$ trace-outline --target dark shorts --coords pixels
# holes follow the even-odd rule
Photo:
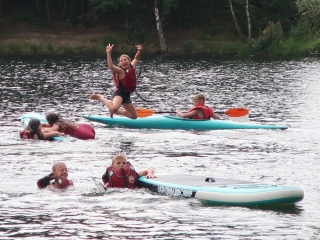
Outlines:
[[[132,94],[129,92],[124,92],[118,89],[118,90],[115,91],[113,95],[113,97],[117,96],[121,96],[122,98],[122,104],[125,103],[132,103],[130,96]]]

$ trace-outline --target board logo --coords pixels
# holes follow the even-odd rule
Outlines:
[[[176,196],[185,197],[189,198],[192,197],[192,190],[180,189],[173,188],[169,187],[162,186],[158,186],[158,193],[164,194],[170,196]]]
[[[129,181],[131,184],[135,182],[135,180],[134,176],[130,175],[129,177]]]

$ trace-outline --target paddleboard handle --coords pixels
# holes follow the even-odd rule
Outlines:
[[[210,177],[209,177],[204,180],[207,182],[215,182],[214,178]]]

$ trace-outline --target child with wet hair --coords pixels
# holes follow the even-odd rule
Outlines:
[[[157,178],[154,174],[154,170],[151,168],[137,172],[135,170],[131,163],[127,161],[126,157],[122,154],[118,154],[112,157],[112,165],[107,168],[105,174],[103,174],[102,179],[105,188],[126,188],[133,189],[137,187],[137,181],[140,176],[146,176],[146,178]]]
[[[20,131],[20,138],[23,139],[27,139],[46,140],[51,140],[56,136],[64,136],[65,134],[51,129],[43,128],[41,123],[38,119],[34,118],[30,119],[30,120],[26,129]]]
[[[49,124],[42,124],[46,129],[51,128],[51,130],[60,132],[70,136],[73,137],[84,140],[95,139],[95,130],[90,124],[84,123],[75,123],[71,121],[62,119],[60,115],[54,112],[48,112],[46,115],[46,119],[48,123]]]
[[[70,180],[68,180],[68,171],[66,165],[62,162],[57,162],[59,163],[55,163],[52,167],[52,172],[48,175],[42,178],[37,181],[37,185],[39,189],[42,189],[47,187],[51,188],[55,188],[64,189],[70,186],[73,186],[73,182]]]

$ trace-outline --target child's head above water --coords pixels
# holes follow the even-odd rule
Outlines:
[[[41,124],[39,120],[35,118],[34,118],[30,119],[30,120],[28,124],[27,129],[32,130],[30,131],[35,133],[39,131],[39,126],[41,126]]]
[[[66,165],[62,162],[57,162],[59,163],[55,163],[52,167],[52,172],[57,178],[62,179],[67,179],[68,177],[68,171]]]
[[[59,115],[53,112],[48,112],[46,115],[46,119],[49,124],[52,125],[60,120],[60,119]]]
[[[116,154],[118,155],[114,155],[112,159],[112,166],[114,169],[118,169],[125,168],[127,166],[127,162],[126,157],[122,154]]]

